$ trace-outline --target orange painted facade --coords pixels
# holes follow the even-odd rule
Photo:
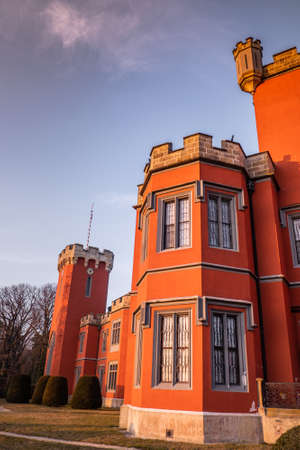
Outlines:
[[[93,275],[94,297],[84,301],[82,291],[86,278],[86,269],[95,265],[91,259],[85,267],[81,256],[76,263],[65,263],[60,273],[52,330],[57,334],[50,373],[68,376],[73,391],[73,375],[95,374],[99,376],[104,404],[132,408],[140,415],[145,411],[163,411],[203,413],[256,414],[258,406],[256,378],[277,382],[300,382],[300,148],[298,143],[300,131],[300,55],[293,49],[274,56],[274,63],[263,67],[261,42],[248,38],[245,43],[238,43],[234,51],[240,87],[253,95],[260,153],[247,156],[238,142],[222,141],[220,148],[213,147],[211,136],[199,133],[183,138],[183,148],[174,151],[170,142],[154,147],[144,170],[144,181],[138,187],[133,269],[131,291],[113,303],[104,315],[108,274],[102,261]],[[65,278],[63,294],[59,291],[62,273]]]

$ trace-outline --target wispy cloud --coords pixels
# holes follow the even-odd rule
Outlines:
[[[136,196],[135,194],[127,193],[107,192],[103,192],[105,193],[99,193],[96,197],[95,205],[95,209],[101,208],[103,206],[108,207],[106,206],[117,207],[124,207],[128,208],[128,206],[132,206],[136,201]]]

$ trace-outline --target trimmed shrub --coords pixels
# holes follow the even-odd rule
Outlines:
[[[300,448],[300,426],[296,426],[281,435],[276,442],[272,447],[272,449],[281,450],[281,449],[288,450],[299,450]]]
[[[29,375],[16,375],[11,377],[8,388],[7,392],[6,397],[7,402],[14,403],[28,403],[31,396],[31,380]]]
[[[101,407],[102,403],[99,381],[96,376],[83,376],[79,378],[79,379],[72,397],[71,407],[75,409],[96,409]]]
[[[50,376],[46,385],[42,399],[42,404],[48,406],[61,406],[67,404],[68,400],[68,386],[66,377],[56,376]]]
[[[49,375],[45,375],[40,377],[35,387],[32,397],[32,403],[37,404],[41,404],[45,388],[46,388],[46,385],[50,377]]]

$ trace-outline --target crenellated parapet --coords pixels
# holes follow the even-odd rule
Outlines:
[[[269,152],[261,152],[253,155],[249,155],[246,160],[246,168],[248,175],[251,179],[262,178],[262,177],[271,176],[275,174],[275,166]]]
[[[266,176],[271,176],[275,175],[275,166],[268,151],[262,153],[246,155],[239,143],[227,140],[221,140],[221,147],[214,147],[212,144],[212,136],[201,133],[197,133],[183,138],[184,148],[173,150],[172,143],[166,143],[153,147],[151,151],[149,160],[146,165],[144,171],[145,176],[144,183],[138,185],[138,195],[136,207],[142,207],[153,208],[153,202],[155,202],[149,193],[145,199],[144,194],[149,179],[152,173],[174,167],[191,162],[198,161],[208,162],[240,169],[246,172],[249,178],[254,179],[260,178]]]
[[[287,71],[294,70],[300,68],[300,55],[297,51],[296,47],[292,48],[273,55],[273,62],[263,67],[263,80],[280,74]]]
[[[145,168],[145,173],[147,176],[149,172],[174,166],[196,160],[200,158],[216,161],[220,161],[225,163],[244,167],[245,155],[242,148],[239,143],[223,140],[221,143],[221,148],[213,147],[212,142],[212,136],[201,133],[197,133],[190,136],[184,137],[183,140],[184,145],[183,148],[173,150],[172,143],[161,144],[152,148],[149,162]]]
[[[109,250],[104,249],[102,252],[96,247],[89,246],[86,250],[81,244],[71,244],[66,246],[59,255],[58,262],[58,268],[59,272],[66,264],[76,264],[79,258],[84,259],[84,264],[86,268],[90,260],[95,261],[95,268],[97,269],[100,263],[104,261],[107,271],[111,271],[113,266],[114,254]]]
[[[101,314],[94,314],[90,313],[82,317],[80,321],[80,327],[91,326],[100,326],[101,322]]]

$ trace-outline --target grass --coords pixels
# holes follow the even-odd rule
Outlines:
[[[4,431],[36,436],[43,436],[51,438],[74,441],[84,441],[92,443],[149,449],[161,450],[166,449],[195,449],[234,450],[238,449],[249,450],[259,450],[271,448],[267,445],[239,445],[235,444],[217,445],[196,445],[184,443],[134,438],[126,436],[123,430],[118,429],[119,417],[119,411],[110,409],[96,410],[73,410],[69,406],[54,408],[30,404],[10,404],[0,398],[0,406],[10,410],[10,412],[0,412],[0,431]],[[39,443],[23,439],[8,438],[0,436],[0,449],[52,449],[54,444]],[[85,449],[81,447],[55,444],[56,449]]]

